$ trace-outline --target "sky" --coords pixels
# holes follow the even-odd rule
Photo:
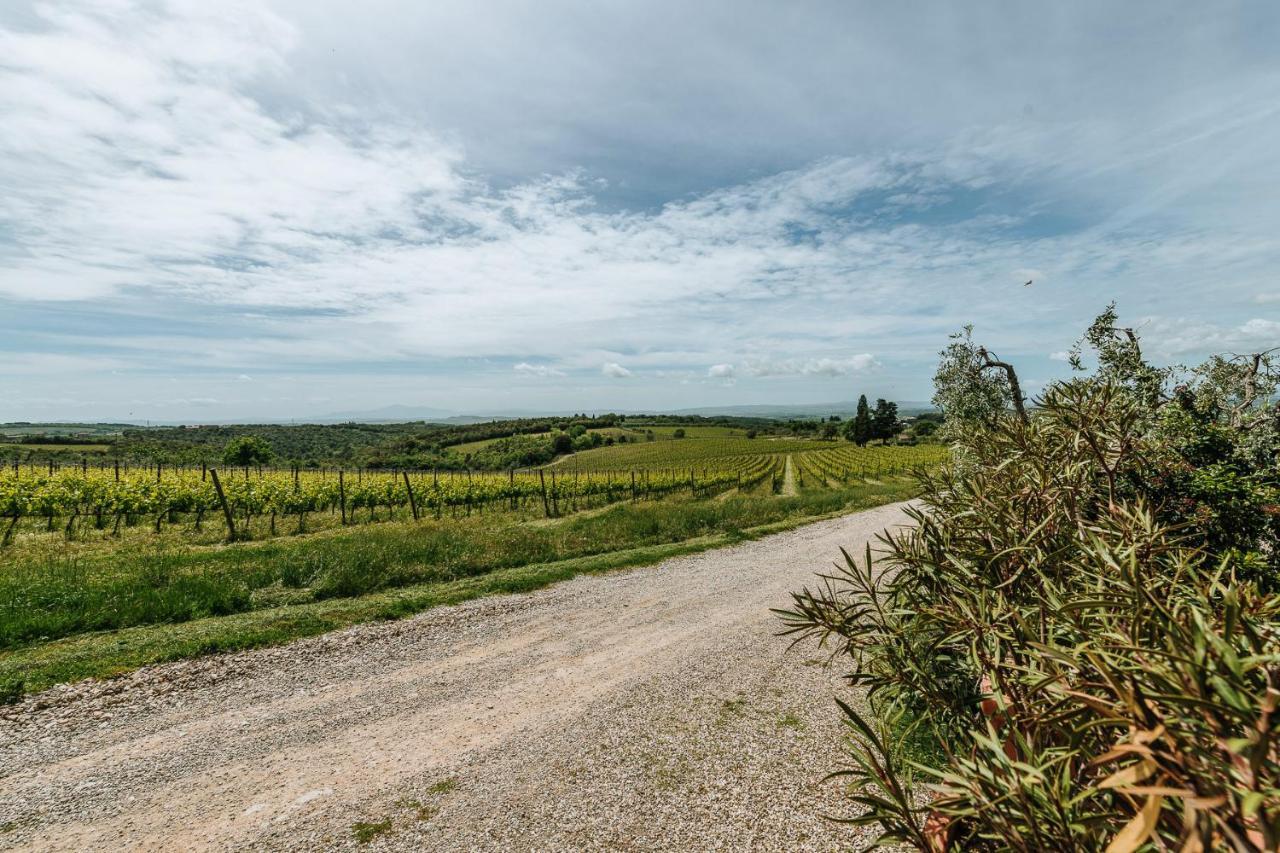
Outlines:
[[[0,3],[0,420],[289,421],[396,406],[445,412],[626,411],[871,399],[928,400],[937,353],[962,325],[1018,369],[1030,391],[1068,372],[1064,352],[1111,299],[1157,361],[1191,363],[1215,351],[1253,351],[1280,343],[1280,6],[1272,2],[850,2],[462,0],[80,2]]]

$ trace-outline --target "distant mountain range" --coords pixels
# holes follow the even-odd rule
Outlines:
[[[377,423],[390,423],[420,421],[435,422],[451,422],[458,417],[458,413],[442,409],[420,406],[402,405],[398,404],[369,410],[337,412],[299,420],[316,423],[366,422]]]

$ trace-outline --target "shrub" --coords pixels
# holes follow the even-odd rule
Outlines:
[[[263,464],[270,462],[274,455],[272,448],[263,438],[256,436],[240,436],[229,441],[223,451],[223,464],[230,466],[247,466]]]
[[[25,683],[23,679],[16,676],[7,676],[0,679],[0,705],[4,705],[15,704],[21,701],[24,695],[25,687]]]
[[[1102,850],[1171,849],[1275,850],[1280,844],[1280,600],[1276,595],[1280,488],[1274,409],[1275,375],[1267,358],[1209,362],[1169,390],[1173,375],[1146,367],[1132,333],[1111,335],[1115,317],[1110,307],[1085,339],[1101,356],[1097,376],[1052,384],[1030,414],[991,411],[987,401],[1014,398],[1009,388],[948,389],[946,396],[961,403],[952,464],[935,475],[922,474],[923,505],[910,511],[915,526],[884,535],[883,563],[850,558],[817,589],[799,592],[784,617],[788,632],[832,645],[855,664],[849,681],[869,691],[875,722],[843,707],[851,730],[851,799],[866,809],[851,822],[882,827],[881,841],[907,843],[922,849]],[[1098,345],[1114,338],[1125,351],[1117,356]],[[955,361],[946,381],[970,369]]]

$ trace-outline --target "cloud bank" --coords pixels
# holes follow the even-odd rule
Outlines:
[[[688,82],[645,112],[621,114],[589,83],[580,109],[550,102],[572,60],[549,62],[518,141],[486,142],[500,117],[452,65],[378,81],[353,77],[383,69],[370,43],[422,54],[422,39],[503,46],[513,58],[490,69],[497,81],[528,75],[519,29],[560,25],[552,40],[585,51],[604,50],[571,12],[550,3],[537,24],[515,6],[502,9],[491,33],[448,2],[426,11],[379,3],[338,37],[311,5],[113,2],[34,6],[0,24],[0,328],[7,417],[48,416],[70,405],[118,416],[140,410],[175,416],[179,399],[261,416],[293,416],[368,403],[422,402],[449,407],[674,407],[720,393],[726,402],[851,398],[859,388],[902,399],[927,399],[930,360],[950,331],[971,320],[1003,352],[1048,375],[1062,369],[1053,358],[1110,298],[1175,354],[1263,344],[1277,336],[1273,271],[1280,255],[1274,199],[1280,179],[1270,160],[1280,140],[1279,66],[1235,31],[1176,32],[1192,41],[1180,85],[1135,107],[1109,94],[1088,104],[1037,67],[1032,89],[954,54],[956,29],[918,34],[952,59],[977,122],[907,126],[928,112],[905,96],[934,97],[914,60],[874,57],[907,81],[896,105],[866,94],[789,114],[782,94],[797,74],[757,38],[817,38],[816,64],[851,63],[819,31],[900,33],[899,19],[817,4],[802,33],[781,32],[769,9],[752,7],[735,42],[722,42],[722,20],[737,4],[700,7],[680,36],[758,62],[732,80],[692,61],[651,75]],[[1101,85],[1083,13],[1064,21],[1061,77]],[[797,140],[823,110],[841,128],[877,114],[893,134],[807,148]],[[697,120],[725,156],[703,156],[693,136],[669,164],[654,160],[647,134]],[[745,130],[746,113],[698,118],[727,91],[772,94]],[[1175,61],[1141,52],[1114,68],[1140,90],[1142,65]],[[591,54],[607,76],[642,61],[642,44],[607,60]],[[627,128],[635,132],[602,159],[591,141]],[[402,44],[386,29],[396,20],[419,42]],[[735,140],[776,140],[768,157]],[[410,109],[406,92],[416,87],[432,110]],[[513,377],[544,379],[527,393]],[[169,381],[201,392],[173,395]],[[961,112],[937,100],[935,114]]]

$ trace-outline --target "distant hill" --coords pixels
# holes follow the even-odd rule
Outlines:
[[[378,423],[397,423],[422,421],[448,423],[458,417],[457,413],[447,410],[429,407],[398,404],[376,409],[357,411],[336,412],[302,420],[312,423],[332,423],[355,422]]]
[[[414,421],[448,424],[470,424],[517,418],[568,417],[575,413],[565,410],[540,410],[524,409],[474,414],[460,413],[425,407],[397,405],[370,410],[333,413],[304,420],[311,423],[337,423],[350,422],[373,423],[400,423]],[[849,416],[856,412],[856,401],[803,404],[768,404],[701,407],[670,410],[651,409],[637,410],[616,410],[620,415],[663,415],[717,417],[743,417],[773,419],[807,418],[834,415]],[[916,401],[898,401],[900,415],[909,416],[933,410],[931,403]]]
[[[476,413],[470,413],[433,407],[398,404],[373,409],[332,412],[320,415],[273,419],[217,419],[199,421],[211,425],[256,424],[260,425],[315,424],[319,425],[353,423],[370,424],[403,424],[419,422],[448,425],[467,425],[522,418],[571,417],[576,411],[552,409],[518,409]],[[628,416],[653,415],[754,418],[779,420],[820,417],[832,415],[849,416],[856,412],[856,401],[840,401],[808,404],[767,404],[716,406],[676,409],[611,410]],[[107,435],[118,434],[125,428],[142,429],[143,424],[52,422],[36,423],[12,422],[0,424],[0,435],[17,436],[27,434],[65,435],[82,434]],[[933,410],[931,403],[916,401],[898,401],[900,415],[909,416]],[[159,428],[191,424],[197,421],[153,421],[148,422],[150,427]],[[601,413],[608,410],[587,407],[579,411]]]
[[[124,429],[134,427],[126,423],[37,422],[9,422],[0,424],[0,436],[15,437],[30,435],[63,436],[96,436],[119,435]]]
[[[784,405],[747,405],[691,408],[672,411],[668,414],[712,417],[716,416],[749,417],[780,419],[814,417],[833,415],[847,416],[855,414],[857,407],[856,400],[825,403]],[[898,401],[899,415],[908,416],[933,410],[933,406],[927,402],[913,401]],[[870,401],[874,405],[874,400]]]

